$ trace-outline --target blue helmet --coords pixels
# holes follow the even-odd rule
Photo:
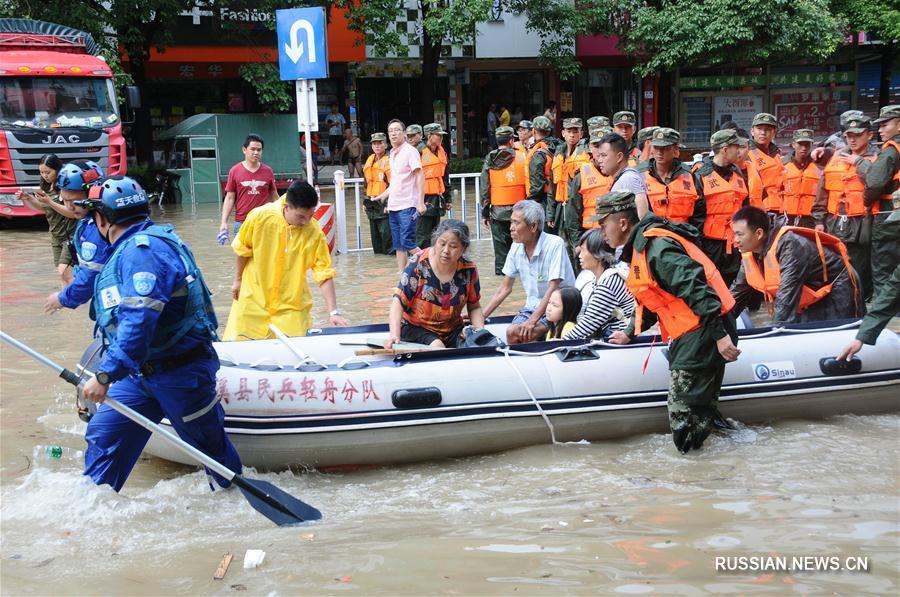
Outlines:
[[[97,184],[104,176],[102,169],[97,163],[89,160],[80,160],[65,164],[58,173],[57,185],[61,189],[76,191],[86,190],[91,186]]]
[[[89,188],[89,199],[81,201],[76,201],[75,204],[90,210],[98,210],[110,224],[114,224],[137,217],[149,215],[149,204],[147,195],[140,185],[133,179],[125,176],[114,176],[103,179],[100,184]]]

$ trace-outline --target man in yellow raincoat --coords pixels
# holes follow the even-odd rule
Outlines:
[[[280,200],[252,209],[231,246],[237,255],[237,265],[232,288],[233,302],[223,339],[227,341],[273,337],[268,324],[273,324],[289,336],[303,336],[311,325],[312,296],[307,284],[307,271],[312,270],[313,277],[327,303],[331,326],[348,326],[337,307],[334,280],[335,273],[325,235],[313,216],[318,200],[315,190],[307,182],[295,181]]]

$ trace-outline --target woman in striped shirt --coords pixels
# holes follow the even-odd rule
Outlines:
[[[612,252],[604,242],[601,229],[595,228],[585,231],[580,240],[578,250],[578,256],[582,269],[591,271],[595,277],[593,288],[583,313],[579,316],[576,326],[563,336],[564,340],[594,338],[607,339],[613,331],[626,329],[628,321],[634,314],[635,299],[624,283],[628,275],[628,268],[626,264],[617,262]]]

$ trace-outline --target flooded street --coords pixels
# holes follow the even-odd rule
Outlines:
[[[703,450],[681,457],[667,435],[655,434],[612,442],[538,446],[489,456],[346,472],[250,473],[321,509],[324,520],[304,527],[278,528],[254,511],[237,490],[210,492],[202,471],[153,458],[141,458],[121,494],[85,482],[81,476],[84,425],[75,415],[73,390],[47,369],[4,344],[0,348],[0,589],[4,595],[114,594],[223,594],[290,595],[300,594],[597,595],[806,594],[897,595],[900,584],[900,415],[844,416],[822,421],[792,421],[746,427],[728,436],[711,436]],[[44,316],[43,297],[58,288],[47,233],[37,228],[0,230],[0,328],[71,369],[90,340],[92,327],[85,308]],[[385,321],[395,275],[395,259],[365,252],[336,256],[338,304],[353,324]],[[213,294],[222,332],[228,314],[234,259],[231,249],[215,244],[219,215],[214,204],[153,214],[157,223],[171,222],[193,249]],[[833,556],[840,569],[767,571],[715,569],[717,556],[774,557]],[[480,265],[484,303],[499,285],[489,240],[475,241],[469,253]],[[264,549],[267,558],[258,569],[242,568],[246,549]],[[226,551],[236,557],[223,581],[211,578]],[[314,323],[328,321],[324,302],[314,290]],[[36,445],[70,447],[59,460],[48,458]],[[524,300],[518,285],[502,312],[509,313]],[[848,570],[865,561],[867,571]],[[349,246],[356,246],[351,222]]]

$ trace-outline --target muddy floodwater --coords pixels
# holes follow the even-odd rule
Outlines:
[[[265,479],[323,510],[324,520],[304,527],[278,528],[253,511],[237,490],[211,492],[199,469],[142,457],[120,495],[84,482],[81,474],[84,424],[75,416],[72,390],[51,372],[3,344],[0,351],[0,591],[3,595],[322,594],[385,595],[641,595],[766,594],[898,595],[900,588],[900,422],[898,414],[781,422],[746,427],[728,436],[712,436],[702,451],[679,456],[667,435],[646,435],[620,441],[541,446],[480,457],[355,471],[247,473]],[[0,230],[0,327],[66,366],[74,367],[93,329],[85,308],[46,316],[41,309],[45,295],[58,288],[46,231],[34,226]],[[395,258],[365,253],[336,256],[338,304],[353,323],[384,322],[395,273]],[[153,212],[157,222],[171,222],[192,247],[212,291],[222,330],[226,321],[234,262],[232,251],[215,243],[219,217],[215,205]],[[470,253],[480,265],[485,302],[501,281],[493,273],[490,240],[474,241]],[[247,549],[265,550],[265,560],[257,569],[242,568]],[[223,581],[211,578],[225,552],[236,556]],[[321,326],[328,319],[322,299],[315,293],[314,321]],[[48,458],[42,446],[64,446],[62,458]],[[507,301],[509,313],[524,298],[519,288]]]

